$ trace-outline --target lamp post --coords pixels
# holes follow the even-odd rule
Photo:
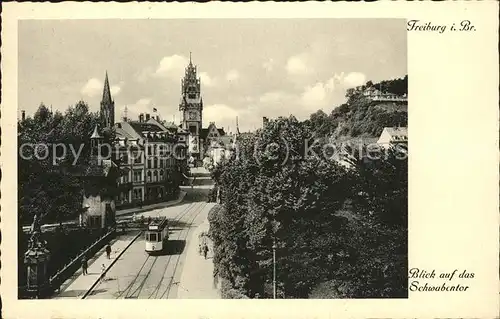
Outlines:
[[[273,247],[272,245],[273,253],[273,299],[276,299],[276,243],[274,238],[273,240]]]

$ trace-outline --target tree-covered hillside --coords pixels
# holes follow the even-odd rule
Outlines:
[[[407,94],[407,75],[403,78],[385,81],[373,84],[370,80],[364,85],[354,88],[348,90],[346,94],[347,102],[333,109],[330,114],[326,114],[324,111],[320,110],[312,114],[306,122],[307,125],[320,136],[327,136],[335,138],[352,137],[378,137],[381,133],[384,127],[401,126],[407,126],[407,102],[390,102],[372,101],[361,94],[367,87],[373,87],[385,93],[391,93],[399,95]]]

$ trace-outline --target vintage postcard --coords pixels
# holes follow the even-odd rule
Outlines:
[[[496,318],[499,312],[498,37],[497,2],[467,2],[459,3],[246,3],[169,4],[127,3],[6,4],[2,13],[1,195],[1,310],[3,318],[411,318]]]

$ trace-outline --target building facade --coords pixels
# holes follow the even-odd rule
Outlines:
[[[100,112],[100,120],[107,129],[113,128],[115,134],[111,157],[118,167],[117,190],[114,200],[118,209],[171,200],[177,197],[180,185],[187,172],[187,147],[190,134],[181,127],[164,123],[160,120],[159,116],[154,117],[149,114],[140,114],[138,120],[132,120],[126,117],[121,122],[115,123],[114,118],[115,106],[111,96],[108,76],[106,72],[103,95]]]
[[[183,176],[187,154],[185,142],[179,142],[179,140],[186,140],[186,133],[177,134],[171,131],[157,119],[153,118],[148,114],[141,114],[138,121],[131,121],[116,123],[116,135],[119,145],[122,173],[119,183],[120,194],[117,199],[118,205],[122,206],[148,204],[171,200],[176,198]]]

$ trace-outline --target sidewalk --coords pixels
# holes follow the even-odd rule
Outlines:
[[[116,211],[116,216],[121,216],[130,215],[135,213],[139,213],[155,209],[162,208],[170,207],[171,206],[176,205],[182,202],[186,194],[186,192],[184,191],[180,191],[179,197],[176,199],[171,201],[153,204],[145,206],[126,209]]]
[[[198,235],[204,231],[208,231],[209,227],[209,223],[207,217],[210,210],[215,204],[211,203],[206,206],[202,214],[204,222],[197,227],[193,232],[186,251],[186,258],[181,276],[177,294],[177,298],[184,299],[221,299],[220,295],[217,289],[213,285],[213,250],[211,244],[209,247],[208,259],[206,260],[199,254],[198,247]]]
[[[141,235],[139,231],[119,236],[110,244],[112,249],[111,255],[109,261],[107,258],[104,247],[91,259],[88,262],[88,274],[84,276],[81,268],[70,278],[63,283],[60,290],[52,299],[81,299],[86,292],[98,281],[101,275],[101,266],[103,263],[106,267],[106,273],[111,268],[114,263],[128,247],[136,239]]]

